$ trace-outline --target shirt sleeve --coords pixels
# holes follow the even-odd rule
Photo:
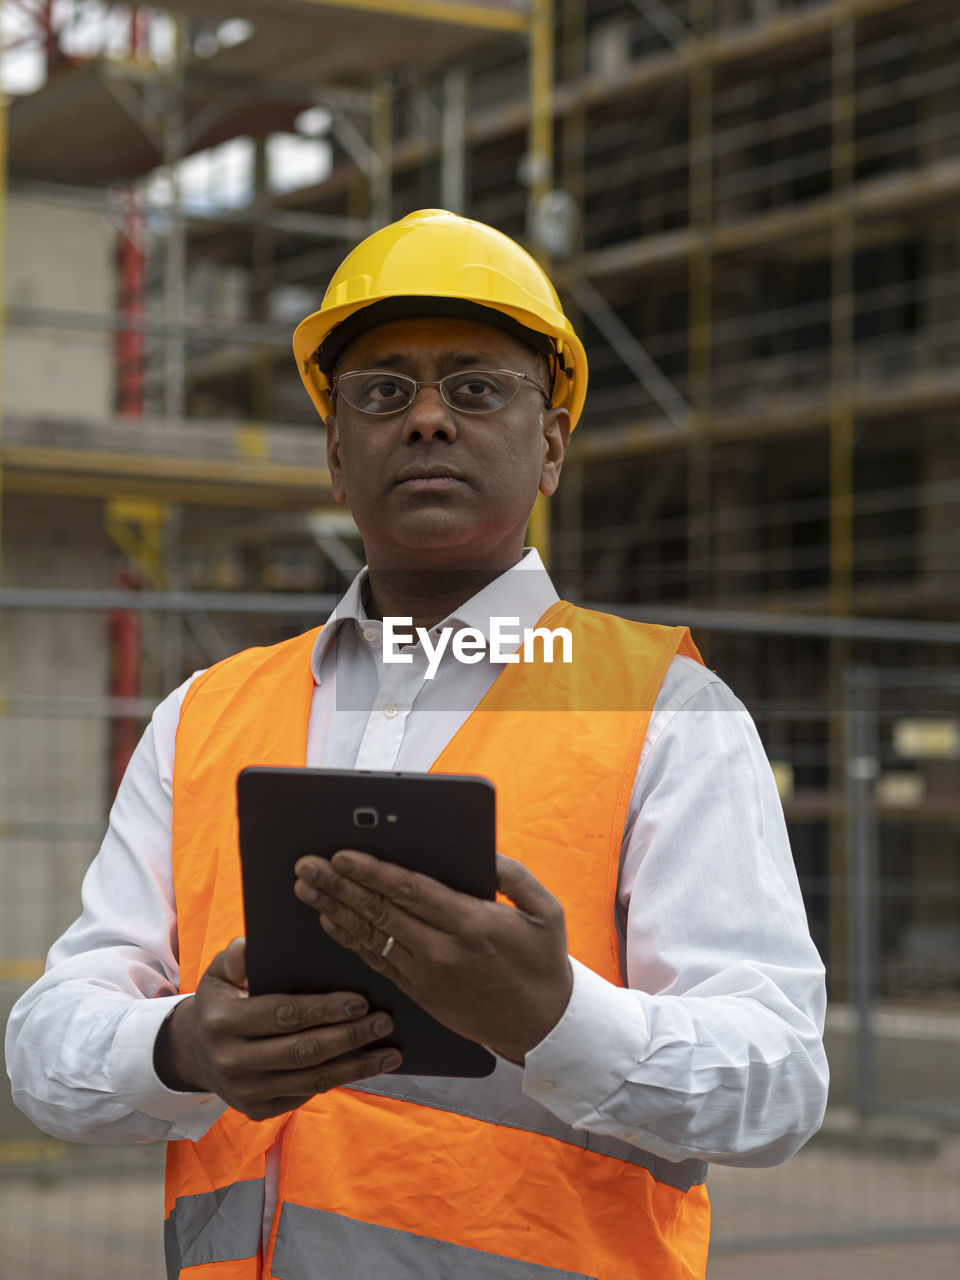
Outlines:
[[[159,706],[133,754],[111,810],[107,833],[82,885],[82,914],[50,949],[44,975],[17,1001],[8,1023],[5,1055],[15,1103],[44,1131],[64,1140],[117,1144],[186,1138],[196,1140],[220,1117],[226,1105],[213,1094],[172,1092],[158,1079],[153,1066],[153,1046],[160,1027],[179,999],[178,941],[172,871],[171,834],[173,753],[180,707],[189,680]]]
[[[608,982],[575,960],[573,994],[561,1021],[525,1058],[523,1090],[573,1127],[620,1138],[672,1161],[693,1158],[731,1165],[763,1167],[782,1163],[820,1127],[829,1077],[822,1041],[825,1000],[824,968],[809,932],[775,782],[751,717],[723,682],[688,658],[675,658],[658,699],[639,763],[624,841],[618,905],[625,924],[626,988]]]

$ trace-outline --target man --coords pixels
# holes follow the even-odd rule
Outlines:
[[[368,562],[324,628],[269,650],[249,650],[195,677],[158,708],[117,796],[106,840],[84,883],[84,915],[51,950],[47,971],[11,1016],[7,1053],[17,1103],[52,1134],[102,1143],[168,1138],[167,1274],[225,1280],[399,1277],[456,1280],[703,1277],[709,1230],[704,1161],[763,1167],[787,1159],[821,1123],[828,1075],[822,1049],[823,970],[809,937],[771,773],[745,710],[701,663],[684,629],[644,627],[561,603],[523,533],[537,493],[552,495],[585,392],[586,357],[545,275],[519,247],[492,229],[441,211],[420,211],[370,237],[349,256],[294,340],[303,378],[325,421],[333,495],[351,506]],[[320,925],[452,1028],[495,1051],[498,1069],[483,1081],[404,1077],[386,1018],[351,992],[315,997],[247,996],[232,789],[239,768],[254,763],[481,773],[497,783],[500,902],[482,903],[353,851],[299,861],[291,891],[318,911]],[[441,627],[473,627],[489,639],[497,617],[571,630],[572,663],[461,664],[448,648],[431,679],[422,641],[397,665],[382,661],[383,620],[400,617],[436,638]]]

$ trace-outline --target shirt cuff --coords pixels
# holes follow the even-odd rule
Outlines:
[[[135,1001],[120,1023],[110,1051],[110,1076],[114,1093],[127,1105],[139,1112],[171,1125],[170,1140],[187,1139],[195,1141],[202,1137],[227,1109],[227,1104],[214,1093],[181,1092],[168,1089],[157,1075],[153,1063],[155,1042],[161,1026],[179,1001],[188,997],[179,995],[171,997],[157,997]]]
[[[537,1100],[559,1118],[573,1126],[595,1113],[598,1106],[621,1086],[626,1076],[637,1067],[650,1035],[645,1011],[633,992],[613,985],[572,957],[573,990],[564,1014],[547,1036],[525,1056],[522,1086],[526,1095]]]

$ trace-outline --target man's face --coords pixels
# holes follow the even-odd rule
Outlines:
[[[444,402],[437,387],[421,387],[409,409],[387,415],[367,415],[335,395],[333,412],[327,420],[328,458],[335,499],[347,502],[362,535],[368,562],[377,568],[502,569],[516,562],[522,548],[526,524],[538,490],[548,495],[555,491],[570,430],[567,410],[549,408],[535,387],[522,380],[515,398],[501,410],[485,414],[458,413]],[[363,334],[346,348],[337,365],[337,375],[356,370],[387,370],[429,382],[466,369],[500,369],[526,374],[549,393],[542,361],[526,346],[487,324],[461,320],[427,319],[388,323]]]

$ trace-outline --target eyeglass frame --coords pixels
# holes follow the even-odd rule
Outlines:
[[[479,416],[497,412],[511,404],[521,386],[519,381],[513,395],[498,409],[465,409],[452,405],[444,394],[442,384],[452,377],[465,374],[499,373],[509,375],[529,384],[542,396],[547,407],[551,406],[552,397],[546,393],[537,381],[529,375],[515,370],[486,368],[453,370],[438,380],[418,380],[407,374],[394,370],[373,368],[369,369],[349,370],[342,374],[335,375],[331,380],[331,397],[337,393],[337,385],[342,379],[358,374],[370,374],[383,373],[415,385],[408,402],[400,407],[379,413],[359,407],[347,399],[349,406],[369,417],[386,417],[405,412],[411,408],[421,387],[432,386],[437,387],[443,403],[455,413]]]

